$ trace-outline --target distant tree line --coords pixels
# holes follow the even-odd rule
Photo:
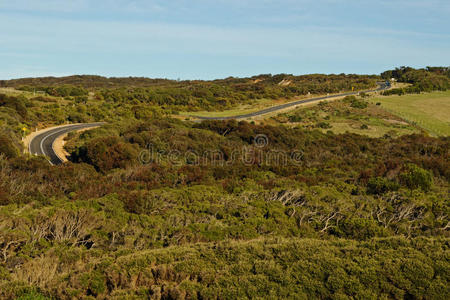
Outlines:
[[[381,74],[382,78],[389,80],[392,78],[399,82],[408,83],[412,85],[404,88],[398,88],[386,91],[383,92],[383,95],[391,95],[395,94],[399,95],[426,92],[430,92],[435,90],[444,91],[450,89],[450,67],[428,67],[424,69],[416,69],[409,67],[401,67],[394,70],[385,71]]]
[[[376,84],[376,78],[371,76],[349,75],[313,75],[297,76],[282,74],[278,75],[262,75],[249,79],[234,79],[218,80],[210,82],[182,83],[175,85],[141,88],[102,89],[98,93],[98,98],[117,103],[144,103],[169,107],[176,110],[217,110],[230,108],[239,104],[250,103],[255,100],[288,98],[310,94],[318,94],[337,93],[354,89],[360,90],[374,88]]]
[[[21,86],[16,89],[31,92],[43,92],[51,96],[59,97],[78,96],[84,96],[88,95],[88,91],[84,88],[72,85],[47,86],[40,86],[42,85],[34,86],[28,86],[24,85],[26,86]]]

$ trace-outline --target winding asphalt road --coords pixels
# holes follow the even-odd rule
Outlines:
[[[55,152],[53,148],[53,144],[57,138],[69,132],[78,130],[91,128],[100,126],[106,123],[86,123],[84,124],[76,124],[59,127],[52,129],[37,135],[30,141],[29,146],[29,152],[34,155],[43,155],[49,157],[49,162],[53,165],[57,165],[63,163],[63,161]]]
[[[83,124],[75,124],[51,129],[36,136],[30,141],[29,148],[29,152],[34,155],[43,155],[48,157],[51,164],[56,165],[63,163],[63,161],[55,152],[53,145],[56,139],[62,135],[72,131],[96,127],[106,124],[104,123],[87,123]],[[287,103],[261,110],[256,112],[234,116],[228,117],[210,117],[192,116],[201,120],[219,120],[242,119],[249,118],[262,115],[298,105],[301,104],[314,102],[334,98],[360,94],[361,90],[356,92],[350,92],[334,95],[305,99]],[[380,91],[388,89],[390,87],[384,83],[381,83],[378,89],[361,91],[367,93]]]
[[[314,102],[328,99],[333,98],[343,97],[352,95],[356,95],[362,92],[367,93],[382,91],[390,88],[390,86],[385,83],[378,83],[379,87],[377,89],[371,90],[360,91],[343,93],[341,94],[305,99],[287,103],[281,105],[275,106],[265,109],[251,113],[233,116],[227,117],[213,117],[191,116],[194,118],[202,120],[223,120],[240,119],[244,119],[258,116],[295,106],[301,104]]]

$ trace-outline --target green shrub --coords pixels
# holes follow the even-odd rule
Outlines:
[[[13,158],[17,157],[20,153],[13,140],[10,136],[0,132],[0,154],[4,155],[8,158]]]
[[[315,125],[319,128],[326,129],[332,128],[332,125],[329,123],[324,121],[322,122],[317,123],[317,125]]]
[[[26,105],[27,99],[22,96],[16,97],[12,96],[8,96],[4,94],[0,94],[0,107],[3,106],[8,107],[14,109],[21,118],[26,118],[28,113]]]
[[[117,168],[124,168],[137,159],[137,148],[132,145],[122,141],[117,137],[112,136],[110,137],[104,137],[91,140],[85,145],[78,148],[71,153],[71,160],[78,162],[85,162],[90,164],[100,171],[106,171]]]
[[[395,182],[383,177],[374,177],[369,179],[367,186],[367,193],[371,194],[380,195],[390,191],[393,191],[398,190],[399,186],[398,183]]]
[[[367,102],[355,99],[355,100],[352,101],[350,106],[353,108],[363,109],[367,108],[368,105]]]
[[[433,182],[433,178],[431,172],[423,169],[414,164],[408,164],[405,168],[404,172],[400,174],[401,183],[407,187],[412,190],[421,188],[424,191],[428,191],[431,187]]]
[[[353,96],[348,96],[344,97],[343,101],[347,103],[351,103],[357,100],[357,99],[356,97],[352,95]]]
[[[293,122],[293,123],[297,122],[301,122],[303,120],[302,116],[298,115],[299,114],[295,114],[293,115],[289,115],[288,120],[289,118],[289,122]]]
[[[49,300],[52,299],[45,296],[38,292],[34,291],[29,291],[31,292],[27,292],[18,297],[16,300]]]

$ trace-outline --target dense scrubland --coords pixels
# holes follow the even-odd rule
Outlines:
[[[417,93],[435,91],[435,90],[444,91],[450,89],[450,67],[428,67],[425,69],[415,69],[408,67],[401,67],[394,70],[385,71],[380,75],[385,79],[393,79],[399,82],[408,83],[411,85],[409,87],[392,89],[384,92],[383,95],[391,95],[395,94],[400,95],[412,93]]]
[[[287,98],[310,93],[314,94],[333,93],[354,89],[360,90],[376,87],[377,76],[351,75],[310,75],[296,76],[285,74],[278,75],[261,75],[250,78],[230,78],[212,81],[183,81],[157,80],[141,78],[109,78],[86,76],[72,76],[59,79],[55,78],[25,79],[0,82],[0,86],[15,87],[29,92],[41,91],[54,96],[72,97],[82,97],[90,91],[95,92],[95,98],[99,101],[103,101],[114,104],[143,104],[147,106],[156,106],[175,111],[218,110],[228,109],[240,104],[250,103],[263,99],[277,99],[283,97]]]
[[[340,100],[335,100],[326,102],[322,102],[317,105],[307,106],[302,107],[268,118],[263,122],[273,125],[282,124],[286,126],[296,127],[319,130],[325,133],[329,131],[338,134],[348,132],[366,135],[372,137],[382,137],[386,135],[393,137],[408,134],[420,133],[422,129],[413,124],[406,122],[400,117],[386,110],[384,105],[381,105],[380,99],[384,100],[385,96],[376,98],[367,96],[367,94],[362,97],[348,96]],[[392,96],[393,100],[401,106],[402,104],[400,97]],[[425,99],[424,103],[428,103]]]
[[[380,79],[368,76],[318,75],[297,77],[289,75],[263,76],[246,79],[229,79],[211,82],[185,82],[139,79],[109,79],[81,76],[60,80],[53,78],[17,80],[14,85],[24,91],[20,96],[0,95],[0,298],[39,299],[56,298],[179,299],[280,298],[449,299],[449,254],[449,155],[450,137],[433,138],[423,133],[400,135],[387,134],[376,138],[351,133],[335,134],[317,126],[284,126],[283,119],[298,123],[306,117],[297,113],[280,116],[278,122],[271,125],[242,121],[209,121],[194,123],[171,118],[170,113],[187,108],[223,108],[220,98],[231,104],[251,100],[249,88],[254,85],[264,85],[263,93],[256,97],[287,97],[303,93],[304,79],[319,92],[346,90],[361,80],[363,89]],[[20,137],[34,127],[67,122],[108,121],[104,127],[68,135],[66,148],[72,162],[59,166],[50,166],[45,158],[22,155]],[[348,98],[343,105],[352,112],[371,108],[364,97]],[[432,76],[446,76],[438,69],[416,70]],[[192,95],[199,90],[210,92],[213,96]],[[299,90],[286,91],[288,80]],[[47,93],[35,96],[33,85]],[[327,104],[313,108],[320,111],[330,109]],[[154,100],[159,91],[165,100]],[[218,85],[224,94],[216,93]]]

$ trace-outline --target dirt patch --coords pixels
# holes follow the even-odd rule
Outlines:
[[[65,134],[60,136],[54,141],[53,145],[53,149],[55,153],[63,162],[67,162],[68,161],[67,156],[68,158],[69,154],[64,148],[65,142],[66,144],[65,138],[67,137],[68,133]]]
[[[410,125],[406,122],[397,120],[387,119],[383,119],[383,121],[384,121],[391,124]]]
[[[277,84],[280,86],[288,86],[293,82],[290,80],[283,79],[282,81]]]

